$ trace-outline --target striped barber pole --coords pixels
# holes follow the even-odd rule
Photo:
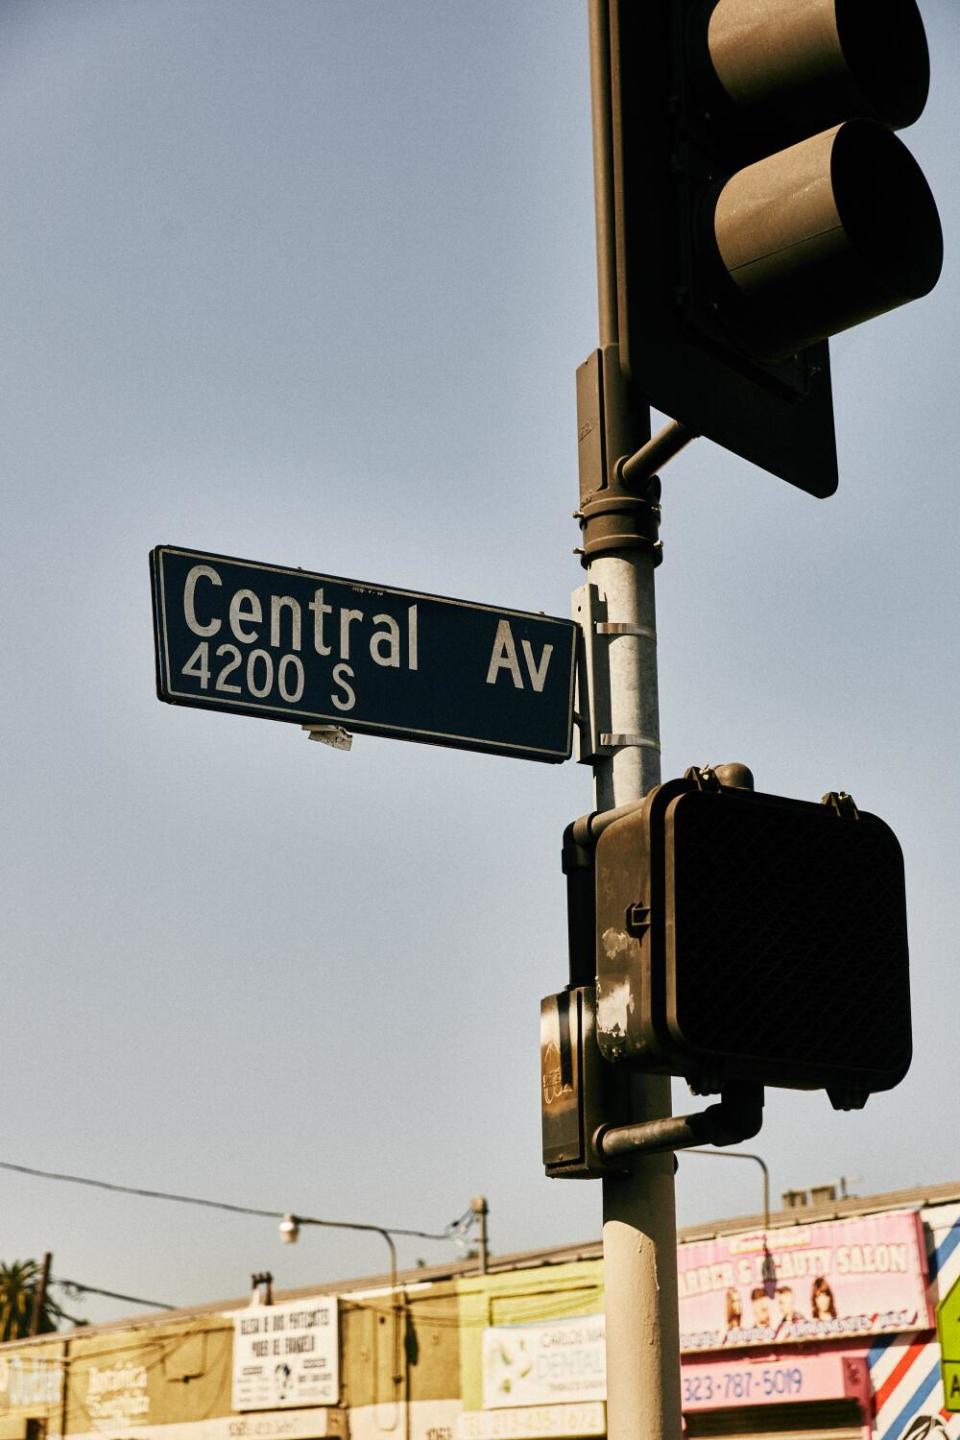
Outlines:
[[[960,1415],[944,1410],[939,1348],[934,1333],[926,1332],[915,1336],[880,1337],[867,1353],[876,1410],[874,1434],[877,1440],[960,1440]],[[932,1248],[929,1256],[930,1302],[933,1309],[960,1275],[960,1206],[930,1208],[922,1215],[932,1237]]]

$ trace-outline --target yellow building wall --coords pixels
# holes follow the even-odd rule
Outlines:
[[[489,1326],[520,1324],[601,1313],[603,1309],[602,1261],[598,1259],[466,1278],[459,1280],[460,1361],[460,1389],[464,1410],[481,1410],[483,1399],[482,1341],[484,1329]]]
[[[457,1398],[459,1387],[459,1300],[455,1284],[449,1281],[409,1290],[397,1306],[395,1298],[387,1293],[362,1297],[341,1296],[341,1403],[351,1407],[391,1404],[399,1395],[414,1402]],[[400,1386],[394,1385],[394,1375],[402,1377]]]
[[[97,1433],[112,1436],[129,1427],[197,1421],[231,1413],[232,1320],[211,1314],[190,1319],[143,1325],[134,1328],[84,1335],[81,1330],[70,1337],[66,1379],[66,1434]]]
[[[415,1351],[410,1369],[410,1396],[412,1400],[456,1399],[459,1395],[460,1349],[459,1324],[459,1299],[455,1284],[449,1283],[443,1293],[434,1292],[417,1298],[411,1308],[414,1319]]]
[[[28,1420],[40,1421],[49,1436],[62,1434],[65,1341],[60,1337],[0,1346],[0,1440],[24,1440]]]

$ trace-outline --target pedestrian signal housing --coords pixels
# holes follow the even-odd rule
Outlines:
[[[838,485],[827,337],[927,293],[939,279],[943,237],[935,203],[917,163],[893,132],[916,121],[927,99],[929,60],[923,25],[914,0],[609,0],[609,55],[620,359],[638,407],[647,403],[812,494],[826,497]]]
[[[742,1082],[802,1089],[826,1089],[837,1108],[859,1108],[871,1093],[894,1087],[908,1071],[912,1047],[903,861],[897,838],[880,818],[858,811],[847,795],[830,795],[820,805],[722,784],[707,771],[653,789],[642,802],[587,821],[595,836],[596,1036],[605,1060],[685,1077],[697,1093],[715,1093]],[[582,885],[584,866],[582,862],[566,866],[574,887]]]

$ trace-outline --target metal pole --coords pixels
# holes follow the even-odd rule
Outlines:
[[[603,1179],[603,1244],[606,1323],[608,1440],[681,1440],[674,1160],[672,1153],[654,1153],[638,1159],[629,1175]],[[655,624],[654,557],[642,547],[593,556],[587,563],[588,581],[597,586],[606,605],[606,620],[627,627],[609,638],[610,716],[615,749],[594,766],[595,806],[602,811],[639,799],[660,780],[659,718]],[[610,118],[611,73],[609,0],[589,0],[595,189],[597,221],[600,346],[608,366],[616,358],[617,328],[615,234],[613,220],[613,157]],[[632,1084],[631,1120],[639,1122],[671,1116],[670,1078],[646,1076]],[[611,463],[636,447],[625,443],[628,416],[612,414],[609,402],[605,418],[606,452]],[[609,399],[623,387],[608,386]]]
[[[765,1235],[770,1227],[769,1216],[770,1210],[769,1187],[769,1170],[763,1158],[756,1153],[725,1150],[712,1150],[695,1147],[689,1147],[685,1153],[704,1155],[716,1158],[728,1158],[749,1160],[758,1164],[762,1168],[763,1182],[763,1222]]]
[[[403,1376],[400,1366],[402,1306],[403,1302],[398,1293],[398,1270],[397,1251],[392,1232],[380,1226],[358,1222],[334,1222],[307,1216],[288,1214],[283,1219],[282,1235],[286,1242],[296,1241],[298,1228],[305,1225],[326,1228],[340,1228],[379,1234],[388,1246],[390,1261],[389,1289],[393,1305],[392,1380],[394,1387],[394,1404],[399,1402],[399,1391],[403,1381]],[[418,1233],[398,1231],[394,1233]]]
[[[478,1248],[479,1274],[486,1274],[488,1270],[489,1254],[487,1219],[489,1208],[485,1196],[476,1196],[471,1199],[470,1207],[477,1220],[478,1226]]]
[[[51,1252],[46,1252],[43,1257],[40,1273],[34,1291],[31,1316],[28,1334],[32,1337],[39,1335],[46,1298],[52,1260]]]
[[[697,437],[695,432],[677,421],[670,421],[644,446],[621,465],[622,480],[632,487],[637,486],[679,453],[687,445]]]

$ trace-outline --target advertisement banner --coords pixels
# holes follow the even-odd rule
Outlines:
[[[6,1353],[0,1355],[0,1421],[11,1413],[25,1414],[31,1412],[47,1419],[47,1433],[59,1433],[64,1390],[65,1376],[60,1343],[43,1348],[34,1342],[29,1351]]]
[[[740,1234],[681,1244],[678,1250],[681,1350],[686,1352],[831,1339],[927,1329],[933,1324],[926,1296],[926,1261],[919,1213],[901,1211],[849,1219],[800,1224],[763,1233]]]
[[[235,1411],[270,1410],[317,1405],[336,1405],[339,1398],[339,1352],[336,1297],[321,1296],[269,1306],[254,1306],[233,1314],[234,1332],[232,1407]]]
[[[483,1408],[540,1406],[551,1403],[597,1401],[605,1399],[605,1334],[603,1313],[588,1316],[558,1319],[549,1322],[488,1327],[483,1331]]]

